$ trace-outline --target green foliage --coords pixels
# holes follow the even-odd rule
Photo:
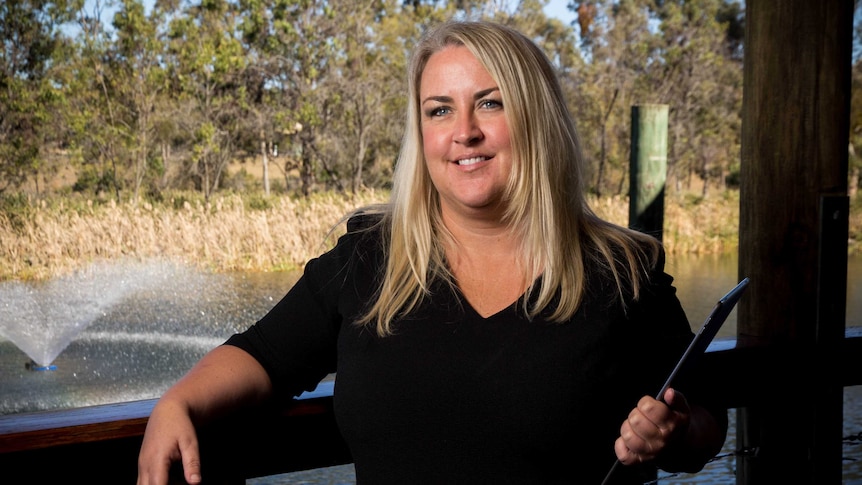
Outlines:
[[[697,206],[704,202],[704,197],[701,195],[693,193],[683,193],[681,199],[682,201],[681,206],[684,211],[692,207]]]
[[[21,192],[0,194],[0,216],[8,221],[13,230],[20,230],[25,224],[25,222],[29,217],[31,206],[31,199],[25,194]]]
[[[222,189],[241,193],[251,189],[260,189],[260,184],[256,178],[247,171],[245,167],[243,167],[234,174],[226,174],[223,178],[221,185]]]
[[[730,173],[725,177],[725,183],[726,187],[738,189],[740,185],[740,179],[741,179],[740,175],[741,173],[738,165],[732,169]]]
[[[34,177],[43,169],[40,155],[44,153],[46,145],[56,140],[56,126],[52,126],[54,110],[61,103],[64,93],[58,92],[56,78],[56,63],[62,63],[67,41],[59,28],[61,23],[70,20],[75,3],[64,0],[32,0],[28,1],[6,1],[0,7],[0,37],[3,47],[0,51],[0,192],[20,187],[30,177]]]
[[[72,188],[74,192],[94,194],[109,192],[116,186],[116,180],[111,172],[99,172],[94,166],[86,166],[80,171],[77,179]]]
[[[175,210],[183,210],[189,207],[196,207],[205,203],[203,196],[199,192],[181,191],[171,191],[166,193],[162,194],[162,200],[166,202],[169,207]]]
[[[273,208],[277,199],[273,197],[268,197],[261,193],[257,192],[253,192],[244,196],[243,201],[246,208],[251,210],[262,211],[268,210]]]
[[[103,192],[117,199],[198,189],[205,200],[217,190],[244,190],[256,183],[246,174],[227,175],[227,165],[237,160],[270,157],[270,189],[306,193],[330,189],[353,191],[388,186],[403,130],[406,67],[409,51],[426,27],[447,18],[489,18],[516,26],[542,46],[556,66],[589,159],[589,191],[598,194],[624,194],[627,187],[631,105],[663,102],[671,107],[669,134],[669,186],[686,188],[699,175],[715,186],[737,186],[741,123],[743,3],[720,0],[602,0],[569,3],[579,14],[572,26],[544,15],[542,0],[525,0],[511,4],[482,0],[452,2],[383,0],[360,2],[345,0],[252,0],[158,1],[148,10],[143,0],[115,0],[112,18],[94,22],[101,12],[81,0],[6,2],[0,10],[0,31],[6,47],[0,58],[0,192],[16,189],[66,165],[77,171],[75,190]],[[853,71],[851,142],[857,153],[862,153],[862,73],[858,64]],[[862,169],[862,157],[850,156],[850,166]]]

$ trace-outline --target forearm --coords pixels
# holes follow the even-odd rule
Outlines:
[[[267,374],[261,365],[251,355],[236,347],[227,345],[215,348],[207,354],[180,380],[164,393],[157,406],[178,406],[185,409],[195,425],[203,424],[240,407],[256,404],[266,399],[271,393],[271,383]]]

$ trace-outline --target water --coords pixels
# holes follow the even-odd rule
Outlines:
[[[36,366],[45,367],[53,363],[57,356],[95,320],[130,295],[156,288],[178,275],[179,268],[172,264],[129,262],[120,264],[108,263],[96,264],[69,275],[45,282],[31,283],[10,282],[4,285],[0,303],[0,335],[11,342],[29,356]]]
[[[158,397],[208,351],[253,322],[272,306],[295,281],[296,274],[202,274],[183,267],[154,263],[133,262],[102,267],[49,284],[32,285],[13,282],[0,282],[0,414],[7,414],[123,402]],[[43,365],[51,363],[57,370],[36,372],[26,369],[31,360]],[[92,274],[101,275],[107,284],[93,284]],[[57,355],[39,362],[36,357],[47,353]],[[85,290],[75,289],[79,281]],[[51,348],[45,352],[40,345]]]
[[[236,331],[242,330],[273,306],[298,276],[292,273],[227,274],[213,275],[196,273],[180,267],[168,268],[159,263],[127,263],[125,267],[102,267],[93,271],[114,285],[98,286],[99,279],[84,275],[76,298],[58,284],[29,286],[11,282],[0,284],[0,414],[84,406],[158,397],[208,351]],[[737,258],[725,256],[672,258],[667,269],[674,277],[680,299],[694,328],[699,327],[717,299],[737,283]],[[24,351],[7,336],[9,322],[28,322],[34,325],[33,340],[53,340],[46,337],[48,322],[61,321],[66,314],[78,315],[66,323],[72,330],[59,340],[61,349],[55,358],[41,358],[57,366],[57,370],[40,372],[25,370],[25,364],[39,356],[38,350]],[[696,475],[660,476],[660,484],[734,484],[735,415],[730,416],[730,435],[720,457]],[[352,464],[249,480],[250,485],[339,485],[355,483]],[[862,257],[849,260],[847,324],[862,327]],[[862,386],[845,388],[844,437],[862,432]],[[862,443],[849,440],[844,445],[844,484],[862,485]],[[734,310],[717,338],[735,336],[736,318]]]

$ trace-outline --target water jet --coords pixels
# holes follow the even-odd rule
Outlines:
[[[161,263],[124,262],[120,263],[104,263],[95,264],[59,278],[44,282],[12,282],[4,285],[0,294],[0,336],[11,341],[28,356],[34,364],[26,367],[36,370],[49,369],[56,358],[72,341],[94,321],[105,314],[107,310],[135,292],[150,290],[165,282],[176,269]]]
[[[182,264],[159,261],[116,261],[95,264],[83,270],[45,282],[0,281],[0,415],[147,399],[159,396],[208,351],[222,343],[229,335],[246,327],[262,316],[292,285],[298,275],[287,273],[208,273]]]

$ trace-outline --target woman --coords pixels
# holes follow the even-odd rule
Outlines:
[[[307,264],[303,277],[261,321],[210,353],[160,399],[151,414],[139,459],[139,484],[166,483],[170,462],[181,460],[188,483],[201,481],[195,427],[212,418],[271,398],[289,399],[313,387],[329,373],[336,372],[335,415],[350,448],[359,484],[482,483],[599,483],[617,458],[623,465],[612,483],[642,483],[656,464],[669,470],[697,471],[723,446],[727,413],[696,405],[697,389],[667,390],[662,403],[651,397],[693,336],[664,266],[663,251],[655,239],[601,220],[584,203],[579,140],[550,62],[532,42],[511,28],[484,22],[450,22],[428,33],[417,47],[410,66],[408,119],[389,204],[355,213],[335,248]]]

